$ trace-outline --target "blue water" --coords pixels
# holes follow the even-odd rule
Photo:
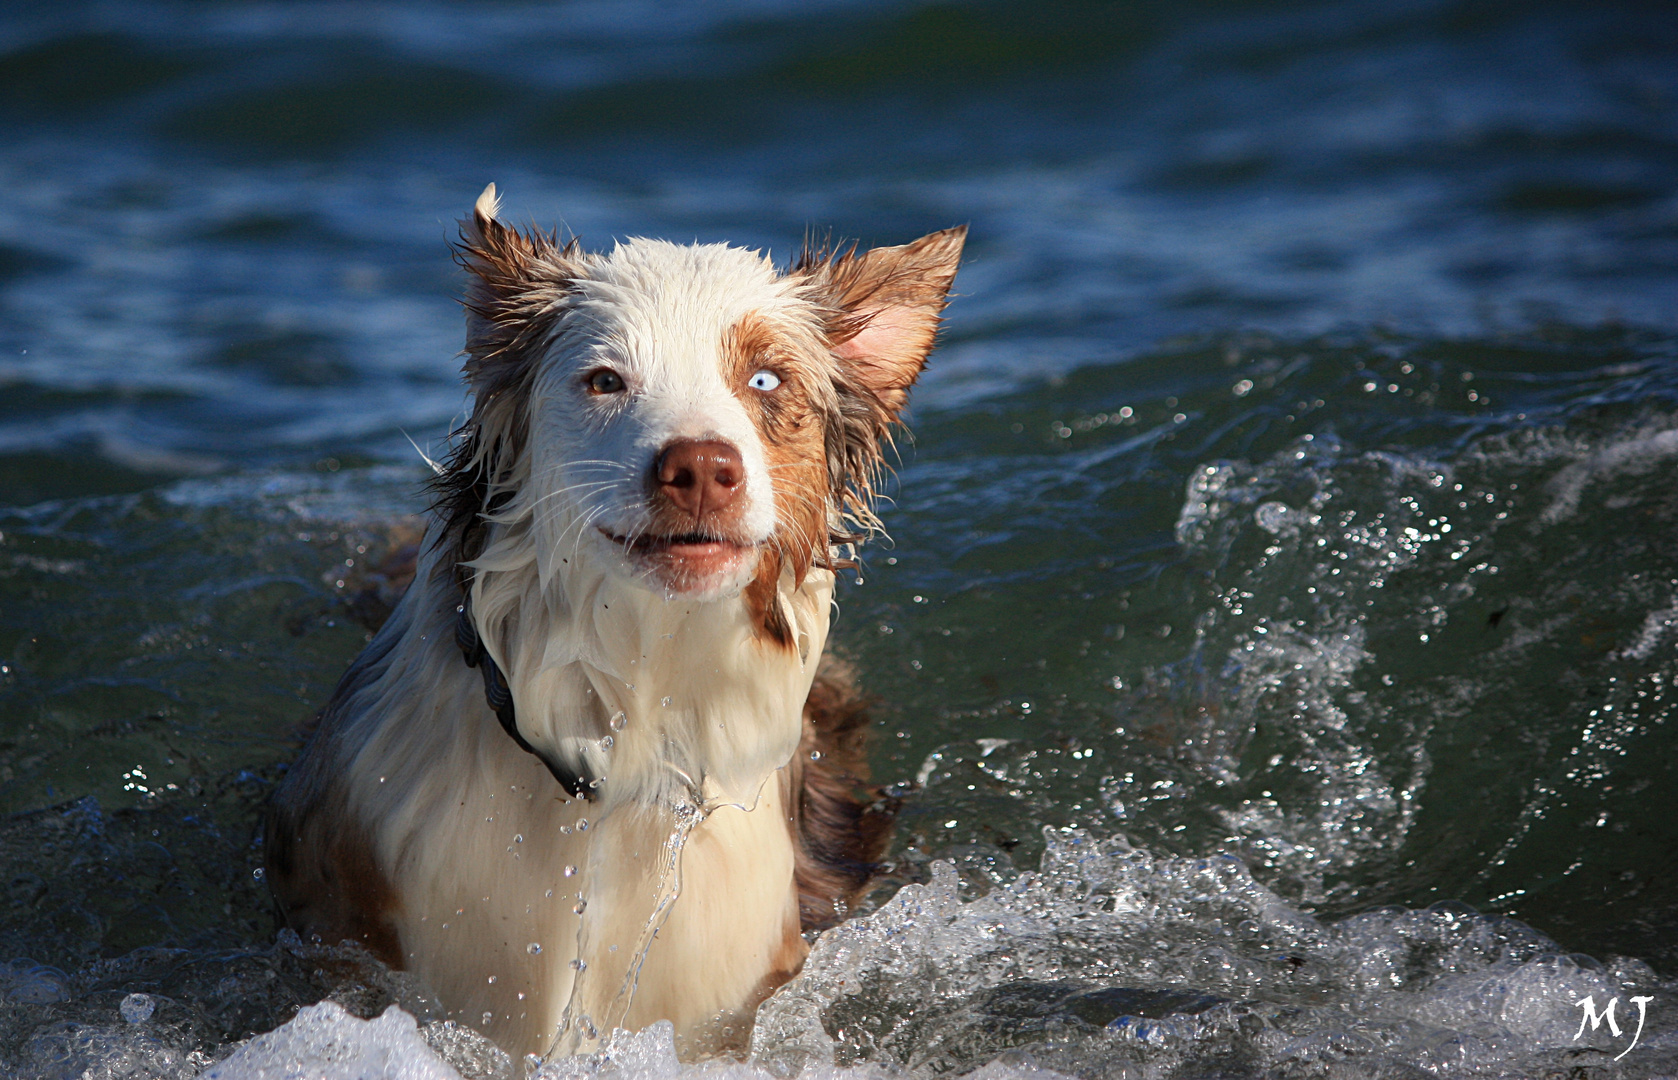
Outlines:
[[[360,594],[422,506],[423,462],[464,414],[454,224],[490,180],[506,195],[504,217],[574,232],[591,248],[631,234],[739,243],[787,258],[812,234],[891,244],[964,221],[972,234],[944,338],[920,389],[883,543],[844,596],[835,639],[880,700],[875,772],[906,801],[891,868],[875,902],[952,858],[971,896],[1038,865],[1044,825],[1126,837],[1162,858],[1236,855],[1288,905],[1324,918],[1461,901],[1652,981],[1678,975],[1678,786],[1672,777],[1678,610],[1678,19],[1664,4],[1310,3],[1078,4],[240,3],[10,4],[0,16],[0,728],[0,953],[69,972],[60,997],[0,1015],[0,1063],[45,1075],[96,1051],[41,1049],[46,1027],[136,985],[174,988],[179,1061],[276,1024],[336,984],[276,952],[252,831],[297,732],[367,634]],[[260,1004],[217,1011],[219,979]]]

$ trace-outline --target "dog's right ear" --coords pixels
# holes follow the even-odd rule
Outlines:
[[[480,554],[484,536],[483,515],[501,507],[510,493],[507,487],[527,437],[527,407],[539,361],[550,344],[582,259],[575,241],[561,246],[554,235],[510,229],[498,220],[499,200],[493,183],[477,199],[471,215],[461,223],[455,260],[469,273],[463,301],[467,323],[465,372],[475,400],[471,418],[458,430],[456,447],[434,485],[436,510],[446,523],[438,542],[448,546],[448,554],[438,562],[439,572],[457,577],[463,586],[469,577],[462,567]]]
[[[576,275],[580,249],[575,239],[561,246],[554,234],[510,229],[499,221],[500,199],[492,182],[477,199],[471,215],[462,221],[456,259],[470,274],[463,302],[466,312],[466,375],[480,399],[515,386],[547,344],[562,301]]]

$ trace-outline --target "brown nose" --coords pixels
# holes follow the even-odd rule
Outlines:
[[[691,516],[697,526],[705,515],[719,513],[731,503],[744,476],[738,451],[729,443],[718,440],[680,440],[667,445],[655,461],[653,478],[657,489],[685,515]]]

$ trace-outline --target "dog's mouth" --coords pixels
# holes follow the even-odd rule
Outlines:
[[[675,592],[707,591],[727,582],[756,550],[758,545],[702,531],[666,534],[617,535],[602,526],[599,531],[655,577],[668,589]]]
[[[681,556],[700,556],[727,551],[746,551],[755,546],[705,532],[692,532],[677,534],[644,534],[631,537],[614,534],[602,527],[603,534],[627,551],[637,554],[671,554]]]

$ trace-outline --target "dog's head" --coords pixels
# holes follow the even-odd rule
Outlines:
[[[696,600],[757,593],[769,624],[779,617],[771,597],[785,570],[800,582],[813,566],[833,567],[840,549],[874,524],[870,504],[890,432],[925,361],[959,260],[966,229],[939,231],[905,246],[830,254],[809,252],[783,273],[757,253],[731,247],[630,240],[606,254],[590,254],[538,231],[522,232],[499,223],[493,184],[463,226],[459,259],[468,270],[466,370],[476,405],[442,483],[441,505],[459,564],[475,557],[485,518],[517,510],[530,514],[546,560],[598,559],[664,593]]]

